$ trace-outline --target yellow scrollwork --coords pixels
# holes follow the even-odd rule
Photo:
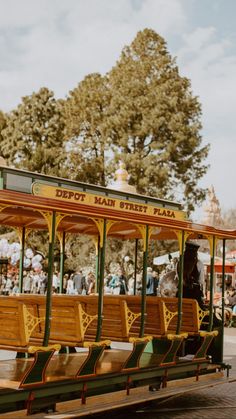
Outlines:
[[[60,245],[60,252],[62,253],[64,249],[63,248],[63,232],[59,231],[56,232]]]
[[[183,242],[184,245],[190,235],[193,233],[189,232],[183,231],[185,232],[178,230],[173,230],[177,238],[179,245],[179,251],[181,256],[182,254],[182,240],[184,240],[184,244]]]
[[[143,251],[146,252],[147,250],[147,242],[149,239],[151,235],[151,233],[147,227],[148,227],[148,226],[140,224],[135,224],[139,231],[143,240]],[[147,235],[147,230],[148,232],[148,238]]]
[[[126,314],[127,328],[128,332],[130,331],[131,327],[135,320],[141,316],[141,313],[135,313],[130,310],[126,304]]]
[[[214,236],[207,235],[206,237],[209,243],[210,249],[210,254],[212,258],[214,254],[215,256],[216,251],[216,247],[218,239]]]
[[[165,329],[166,331],[168,328],[169,324],[174,317],[178,315],[178,311],[174,312],[170,310],[167,308],[165,303],[163,302],[164,319]]]
[[[101,249],[103,247],[104,243],[104,226],[105,220],[97,218],[91,218],[91,220],[96,224],[99,234],[100,240],[99,244]],[[109,231],[111,228],[116,222],[116,221],[111,220],[107,220],[106,223],[106,236],[107,236]]]
[[[200,327],[205,316],[209,315],[209,310],[203,310],[199,307],[201,306],[198,306],[198,326],[200,330]]]
[[[23,307],[23,313],[24,321],[26,328],[26,339],[28,342],[33,331],[37,326],[39,324],[45,320],[45,318],[41,318],[37,317],[30,313],[30,312],[26,306],[24,304]]]
[[[84,337],[84,335],[88,327],[92,321],[97,320],[98,316],[97,314],[95,315],[90,315],[84,311],[81,304],[78,304],[79,317],[81,324],[80,323],[81,329],[82,340]]]
[[[52,230],[53,216],[53,212],[51,212],[39,210],[39,211],[43,216],[44,218],[47,222],[49,234],[49,238],[50,244],[52,241]],[[62,219],[66,217],[68,215],[66,214],[60,213],[56,213],[55,224],[55,231],[57,231],[57,229]]]

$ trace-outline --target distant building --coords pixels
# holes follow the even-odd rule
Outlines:
[[[211,185],[211,186],[208,190],[206,203],[203,208],[203,218],[202,223],[205,224],[213,226],[220,226],[223,224],[223,220],[221,214],[221,210],[219,200],[217,199],[213,185]]]

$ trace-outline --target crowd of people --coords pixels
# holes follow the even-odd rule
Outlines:
[[[66,273],[63,278],[62,291],[60,288],[60,274],[57,270],[53,273],[52,282],[52,292],[56,294],[60,292],[70,294],[81,294],[88,295],[95,292],[95,276],[90,270],[85,276],[81,269],[76,272],[71,274]],[[47,289],[48,277],[47,273],[42,270],[37,272],[33,270],[23,271],[23,277],[22,292],[26,294],[45,294]],[[1,276],[0,291],[0,295],[15,295],[20,293],[19,280],[19,275],[15,272],[8,272],[7,274]]]
[[[52,282],[52,292],[57,293],[61,292],[65,294],[78,294],[87,295],[94,294],[96,290],[96,279],[93,272],[85,269],[86,275],[81,268],[72,273],[65,273],[62,284],[62,290],[60,284],[60,274],[57,270],[53,273]],[[138,273],[136,279],[136,285],[135,283],[134,274],[128,280],[127,277],[122,269],[118,269],[116,273],[106,275],[104,279],[104,294],[126,294],[131,295],[135,293],[137,294],[141,294],[142,284],[142,273]],[[23,271],[23,277],[22,292],[26,294],[46,294],[48,280],[47,273],[42,270],[38,272],[31,270]],[[20,291],[18,273],[9,272],[1,277],[0,294],[5,295],[18,294]],[[158,288],[159,278],[158,273],[149,267],[147,270],[147,284],[146,295],[158,295]]]

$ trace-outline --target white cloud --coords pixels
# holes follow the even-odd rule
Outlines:
[[[4,12],[0,17],[0,49],[2,60],[0,66],[0,80],[6,79],[4,71],[7,69],[9,82],[5,83],[0,81],[0,109],[9,110],[20,102],[20,97],[38,89],[41,85],[45,85],[54,90],[57,96],[63,97],[87,74],[91,72],[105,73],[115,64],[124,45],[129,44],[133,39],[138,31],[146,27],[151,27],[163,35],[173,32],[183,24],[185,17],[180,0],[147,0],[137,3],[138,7],[134,7],[133,0],[120,0],[116,2],[108,0],[66,0],[55,0],[51,3],[47,0],[36,1],[28,0],[11,0],[7,2],[0,0],[0,6]]]
[[[183,45],[177,53],[178,61],[182,71],[191,81],[194,94],[198,95],[202,106],[203,114],[202,118],[203,124],[203,137],[204,143],[210,143],[211,147],[208,159],[210,165],[210,169],[207,174],[201,182],[203,187],[208,187],[212,183],[215,187],[216,193],[224,208],[236,207],[236,199],[234,194],[232,194],[232,183],[235,176],[234,171],[234,156],[236,155],[235,126],[234,122],[236,105],[235,85],[236,81],[236,57],[231,43],[229,39],[217,39],[217,28],[209,27],[199,27],[190,33],[183,35]]]
[[[228,39],[216,40],[216,30],[212,28],[198,28],[196,31],[183,37],[185,44],[179,51],[177,55],[182,71],[185,75],[191,79],[193,89],[195,94],[199,95],[200,100],[203,106],[203,116],[204,130],[206,134],[217,139],[221,138],[222,134],[232,140],[234,139],[235,129],[232,130],[232,123],[236,106],[236,95],[234,94],[236,67],[236,57],[232,50],[232,46]]]

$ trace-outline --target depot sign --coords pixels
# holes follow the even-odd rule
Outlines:
[[[173,219],[180,220],[185,220],[185,212],[145,204],[133,202],[129,200],[121,200],[109,197],[102,196],[98,194],[94,194],[65,188],[57,187],[52,186],[37,182],[32,185],[32,192],[34,195],[52,199],[60,200],[60,201],[77,203],[80,205],[88,205],[96,207],[101,207],[128,212],[135,213],[140,213],[153,216]]]

